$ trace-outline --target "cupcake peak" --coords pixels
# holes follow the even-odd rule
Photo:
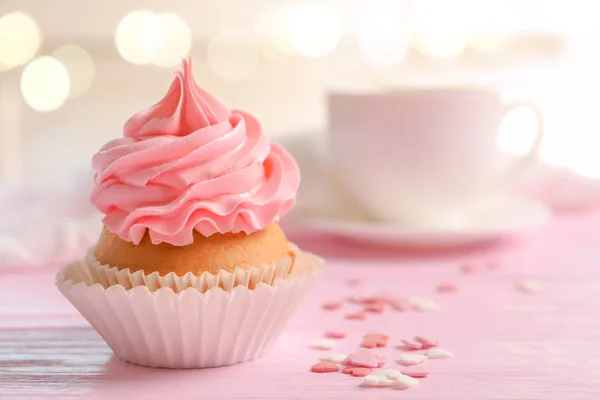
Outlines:
[[[166,135],[175,136],[185,136],[204,128],[215,125],[230,118],[231,112],[223,102],[198,86],[194,79],[191,59],[183,59],[179,69],[175,72],[175,76],[166,95],[157,103],[151,107],[136,113],[124,125],[124,137],[140,137]]]

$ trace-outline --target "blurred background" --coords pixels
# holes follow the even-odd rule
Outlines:
[[[1,0],[0,5],[0,179],[5,203],[31,207],[27,217],[9,212],[3,217],[19,229],[28,221],[34,226],[47,211],[34,205],[32,192],[41,187],[62,188],[56,199],[68,213],[85,216],[90,210],[67,203],[73,190],[88,191],[90,158],[104,142],[121,135],[124,121],[133,113],[161,99],[182,56],[193,56],[197,84],[222,98],[231,107],[244,109],[256,115],[272,140],[292,143],[299,138],[318,141],[327,136],[328,119],[327,94],[336,91],[389,91],[409,85],[480,84],[498,86],[507,99],[525,99],[536,103],[544,114],[546,133],[540,154],[543,162],[588,184],[600,178],[600,121],[597,117],[600,61],[600,3],[594,0],[325,0],[304,1],[280,0],[159,1],[87,2],[71,0]],[[519,108],[505,117],[498,138],[499,149],[512,154],[525,153],[533,141],[535,116]],[[15,197],[9,188],[28,186]]]

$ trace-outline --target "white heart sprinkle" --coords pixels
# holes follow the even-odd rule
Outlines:
[[[310,347],[314,349],[324,350],[328,350],[332,349],[335,343],[333,340],[327,339],[321,339],[315,341],[311,343]]]
[[[433,299],[421,297],[410,297],[409,301],[412,307],[417,311],[424,312],[435,311],[440,309],[440,307]]]
[[[327,361],[335,363],[341,363],[346,360],[348,356],[346,354],[340,353],[333,353],[328,355],[327,355],[320,358],[320,361]]]
[[[402,375],[400,371],[392,369],[379,369],[381,370],[376,370],[372,372],[371,371],[371,375],[375,375],[384,376],[390,379],[394,380],[397,376]]]
[[[424,362],[427,358],[426,356],[419,354],[413,354],[405,353],[395,360],[399,363],[404,366],[410,366],[419,364]]]
[[[370,374],[371,375],[367,375],[364,379],[364,385],[374,387],[388,387],[392,385],[393,381],[382,375]]]
[[[419,380],[415,378],[402,374],[396,379],[396,380],[393,385],[394,388],[399,390],[411,388],[416,386],[419,385]]]
[[[447,350],[446,350],[439,348],[433,348],[428,350],[426,354],[428,359],[442,359],[451,358],[453,357],[453,353]]]
[[[521,281],[516,282],[516,288],[522,292],[525,293],[533,293],[539,291],[543,289],[543,285],[541,283],[537,282],[524,280],[519,280]]]

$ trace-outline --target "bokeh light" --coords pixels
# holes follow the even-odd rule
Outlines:
[[[414,46],[417,50],[425,55],[446,58],[458,56],[465,50],[469,42],[469,34],[472,29],[472,17],[467,10],[471,10],[472,0],[463,0],[459,2],[442,0],[422,0],[415,3],[414,17],[415,21],[415,29]]]
[[[70,79],[70,92],[69,97],[74,98],[79,96],[86,92],[91,87],[95,74],[95,66],[94,61],[90,54],[84,49],[76,45],[68,44],[61,47],[54,51],[52,55],[66,66],[68,70]]]
[[[228,28],[219,32],[211,38],[207,50],[207,58],[208,66],[215,75],[225,80],[232,81],[238,81],[246,78],[252,74],[258,66],[258,51],[255,46],[251,35],[247,32],[238,28]]]
[[[192,44],[192,33],[187,23],[179,16],[173,13],[158,14],[159,20],[163,27],[162,30],[164,38],[161,42],[163,47],[156,53],[152,63],[161,67],[170,67],[179,64],[182,58],[189,54]]]
[[[291,46],[301,55],[308,57],[320,57],[328,54],[338,45],[341,35],[341,20],[334,10],[324,3],[312,1],[290,3],[284,10],[283,20],[285,31],[285,35]]]
[[[298,55],[296,51],[289,42],[285,35],[285,21],[283,17],[286,13],[286,7],[290,4],[286,4],[279,7],[268,9],[259,15],[255,21],[252,33],[255,45],[261,54],[267,59],[273,61],[281,61],[291,56]]]
[[[369,64],[378,67],[392,67],[399,64],[405,57],[410,45],[411,33],[407,21],[407,13],[403,8],[395,7],[389,7],[389,4],[383,4],[379,7],[375,8],[367,15],[362,23],[358,26],[357,33],[357,42],[362,55]]]
[[[118,25],[116,33],[116,42],[117,48],[122,57],[135,64],[152,64],[162,67],[170,67],[178,64],[182,58],[188,56],[192,43],[192,33],[187,23],[179,15],[172,13],[157,14],[146,10],[132,12],[124,17]]]
[[[21,12],[13,12],[0,17],[0,63],[3,67],[0,70],[7,69],[25,63],[35,56],[40,46],[41,40],[41,34],[37,24],[29,15]]]
[[[26,103],[35,110],[45,112],[55,110],[62,106],[69,96],[70,88],[70,81],[68,69],[62,62],[51,56],[41,56],[31,61],[24,69],[21,76],[21,92]]]
[[[120,22],[117,28],[115,37],[117,48],[121,56],[128,61],[135,64],[149,64],[154,61],[164,47],[165,37],[165,28],[159,16],[152,12],[145,10],[130,12]]]

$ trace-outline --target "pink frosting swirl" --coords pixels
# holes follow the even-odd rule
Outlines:
[[[93,158],[92,164],[96,174],[92,202],[105,215],[104,222],[107,228],[124,240],[139,244],[148,229],[153,244],[164,242],[179,246],[192,244],[194,230],[207,237],[215,233],[240,232],[253,233],[277,221],[293,207],[300,180],[299,169],[292,157],[280,147],[269,142],[256,118],[242,111],[230,110],[219,100],[197,86],[193,78],[190,61],[184,60],[165,97],[157,104],[132,116],[125,124],[124,137],[107,143]]]

